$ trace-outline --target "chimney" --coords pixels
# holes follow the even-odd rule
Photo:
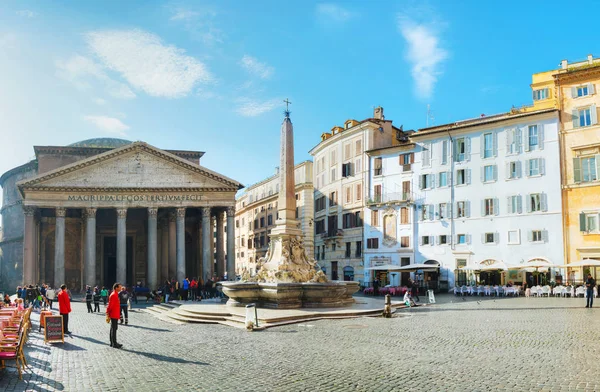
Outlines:
[[[562,60],[561,63],[561,68],[563,69],[567,69],[568,63],[568,61],[566,60]]]
[[[591,64],[589,65],[593,64],[593,58],[592,54],[588,54],[587,58],[588,62],[588,64]]]
[[[384,115],[384,111],[383,107],[379,106],[375,108],[374,107],[374,111],[373,118],[381,120],[383,120],[385,119]]]
[[[278,165],[276,168],[275,166],[275,175],[279,175],[279,174],[280,169]]]

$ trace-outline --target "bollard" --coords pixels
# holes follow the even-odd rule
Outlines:
[[[253,331],[258,325],[257,309],[255,304],[247,304],[246,307],[245,322],[245,326],[248,331]]]
[[[391,302],[391,296],[390,294],[386,294],[385,297],[385,304],[383,313],[383,317],[388,318],[390,318],[392,315]]]

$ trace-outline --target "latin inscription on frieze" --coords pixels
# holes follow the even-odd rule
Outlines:
[[[86,194],[82,195],[67,195],[67,201],[90,202],[174,202],[199,201],[204,200],[202,196],[197,194],[185,195],[103,195]]]

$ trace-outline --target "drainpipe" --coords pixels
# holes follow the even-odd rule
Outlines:
[[[453,178],[454,178],[453,140],[453,139],[449,130],[446,132],[448,133],[449,141],[450,141],[448,150],[450,162],[450,187],[451,195],[450,203],[451,201],[450,212],[451,236],[450,241],[451,249],[455,251],[455,244],[454,240],[455,236],[454,208],[455,198],[455,190]]]

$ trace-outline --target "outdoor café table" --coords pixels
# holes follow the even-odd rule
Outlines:
[[[578,296],[581,294],[585,296],[586,295],[586,291],[584,287],[582,286],[578,286],[575,291],[575,295]]]
[[[504,287],[504,295],[506,296],[510,294],[514,296],[515,292],[516,294],[516,289],[513,287]]]

